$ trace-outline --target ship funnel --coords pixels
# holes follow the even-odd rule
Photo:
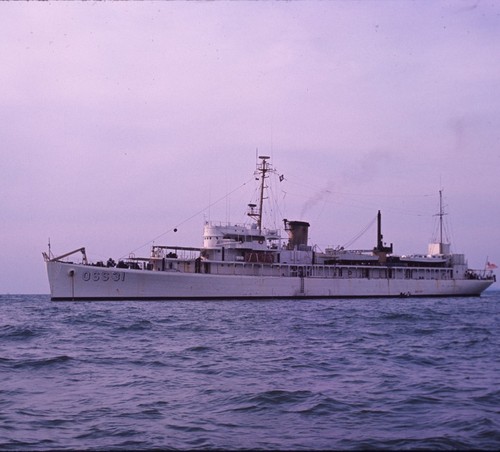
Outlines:
[[[393,254],[393,245],[391,242],[390,246],[386,246],[383,241],[382,229],[381,224],[381,212],[379,209],[377,216],[377,246],[373,250],[374,255],[379,255],[379,262],[386,262],[387,254]]]
[[[285,219],[284,221],[285,227],[289,237],[289,241],[288,248],[293,250],[294,249],[304,249],[307,247],[308,237],[308,229],[310,225],[309,223],[301,221],[289,221]]]

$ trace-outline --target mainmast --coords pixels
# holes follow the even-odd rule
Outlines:
[[[445,207],[443,204],[443,189],[439,189],[439,212],[433,216],[439,217],[439,232],[434,228],[433,239],[432,237],[433,242],[429,244],[428,250],[430,255],[446,255],[450,253],[450,243],[445,243],[445,236],[446,234],[444,222],[444,216],[448,214],[445,213]],[[447,236],[446,240],[450,240]]]
[[[256,174],[260,174],[260,192],[259,203],[257,213],[254,209],[258,206],[255,204],[249,204],[250,211],[247,215],[253,218],[257,221],[257,226],[260,235],[262,232],[263,206],[265,183],[266,175],[271,169],[270,164],[266,161],[271,157],[267,156],[258,156],[263,162],[257,166]]]
[[[439,251],[440,255],[445,253],[444,247],[443,236],[443,219],[444,215],[446,215],[444,211],[443,200],[443,189],[439,189],[439,212],[437,215],[439,218]]]
[[[443,240],[443,216],[444,214],[442,200],[442,190],[443,189],[439,190],[439,223],[440,237],[439,241],[440,245],[440,248],[442,248]],[[440,249],[440,252],[442,252],[442,249]]]

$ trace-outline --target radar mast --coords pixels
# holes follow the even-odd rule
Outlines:
[[[271,157],[267,156],[258,156],[262,161],[257,167],[255,174],[260,176],[260,194],[259,198],[258,211],[254,211],[257,206],[256,204],[249,204],[250,211],[248,212],[248,216],[255,219],[257,222],[257,227],[260,235],[262,232],[263,204],[264,197],[265,181],[268,172],[272,171],[272,166],[266,161]]]

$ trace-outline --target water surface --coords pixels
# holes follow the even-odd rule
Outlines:
[[[51,302],[46,295],[0,295],[0,450],[92,449],[345,449],[500,449],[500,291],[488,291],[481,297],[463,298],[323,300],[118,302]]]

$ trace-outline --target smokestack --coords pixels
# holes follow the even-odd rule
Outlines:
[[[381,212],[382,211],[378,210],[377,221],[377,248],[378,250],[382,250],[383,246],[383,236],[381,230]]]
[[[299,249],[307,247],[308,237],[308,229],[310,225],[309,223],[301,221],[289,221],[285,219],[284,221],[285,225],[285,229],[288,233],[289,237],[289,241],[288,248],[293,250],[294,249]]]
[[[377,245],[374,251],[384,253],[392,253],[393,251],[393,244],[391,243],[389,247],[385,246],[384,247],[383,238],[381,224],[381,212],[379,209],[377,217]]]

